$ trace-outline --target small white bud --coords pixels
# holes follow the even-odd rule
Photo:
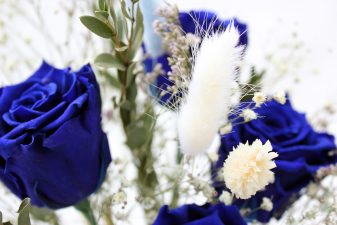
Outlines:
[[[248,122],[252,120],[257,119],[257,115],[253,110],[249,109],[244,109],[241,114],[241,115],[244,119],[245,122]]]
[[[226,126],[221,127],[220,132],[221,135],[224,135],[230,133],[232,130],[232,124],[230,123],[228,124],[224,125]]]
[[[193,47],[198,45],[199,43],[200,45],[201,39],[201,38],[191,33],[187,33],[186,36],[186,40],[188,45]]]
[[[223,191],[221,195],[219,196],[219,200],[225,204],[226,205],[230,205],[232,202],[233,198],[231,194],[227,191]]]
[[[267,197],[263,197],[262,202],[260,208],[261,206],[261,210],[262,209],[269,212],[270,211],[273,209],[273,205],[272,201],[268,198]]]
[[[123,204],[127,201],[127,197],[125,192],[123,191],[119,191],[115,193],[112,196],[112,203],[117,204]]]
[[[285,104],[286,102],[286,95],[284,91],[280,91],[278,92],[273,96],[274,100],[275,100],[281,104]]]
[[[210,152],[208,153],[208,157],[212,162],[216,162],[217,161],[219,157],[218,153],[214,152]]]
[[[265,104],[266,99],[266,95],[260,92],[256,92],[255,91],[254,96],[252,100],[256,103],[256,107],[260,107],[264,102]]]

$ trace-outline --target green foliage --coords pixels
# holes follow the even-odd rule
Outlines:
[[[131,50],[131,57],[133,58],[140,47],[143,40],[144,31],[144,27],[143,16],[139,6],[138,5],[137,10],[136,17],[135,30],[131,36],[132,42],[133,44]]]
[[[156,188],[158,182],[156,174],[153,168],[154,160],[152,153],[152,143],[154,132],[154,128],[155,121],[152,116],[154,113],[152,104],[149,101],[140,107],[138,102],[136,102],[138,91],[136,80],[138,74],[136,69],[137,65],[141,63],[136,57],[137,52],[139,52],[143,40],[144,30],[144,23],[143,15],[139,6],[139,0],[128,0],[132,3],[131,7],[127,7],[126,0],[116,1],[112,1],[98,0],[99,9],[94,12],[95,16],[89,16],[81,17],[82,23],[90,30],[94,33],[104,38],[110,38],[112,49],[110,53],[103,53],[97,56],[94,63],[99,66],[103,70],[101,74],[107,79],[112,86],[117,87],[120,92],[119,100],[116,96],[111,99],[115,108],[119,108],[119,112],[126,138],[126,143],[132,152],[136,164],[138,168],[138,178],[137,183],[141,196],[151,196]],[[80,205],[75,207],[80,211],[85,212],[84,207]],[[161,205],[156,203],[155,208],[158,209]],[[138,111],[142,108],[142,112]],[[113,72],[117,74],[110,74]]]
[[[31,209],[30,200],[29,198],[25,198],[21,203],[17,212],[19,214],[18,217],[18,225],[31,225],[30,218],[30,214],[29,216]],[[12,225],[12,223],[8,222],[3,222],[3,219],[1,211],[0,213],[0,225]]]
[[[127,12],[125,0],[121,0],[121,9],[124,16],[130,20],[134,19],[129,15],[129,13]]]
[[[77,204],[76,203],[75,208],[83,214],[87,219],[90,223],[90,225],[97,225],[97,223],[94,217],[90,203],[88,199],[84,199],[86,200],[83,200]]]
[[[18,220],[18,225],[31,225],[30,219],[30,215],[29,214],[31,209],[30,200],[29,198],[25,198],[20,205],[18,212],[19,213]]]
[[[242,91],[243,89],[242,93],[245,93],[245,96],[242,96],[241,101],[242,102],[246,102],[252,100],[253,97],[255,92],[259,91],[260,83],[265,73],[265,71],[257,72],[254,66],[253,68],[252,66],[250,74],[250,78],[248,82],[244,85],[241,86]]]
[[[32,217],[32,218],[36,219],[40,221],[44,221],[50,223],[48,224],[58,225],[58,219],[54,211],[50,209],[46,208],[40,208],[32,206],[31,207],[30,213]]]
[[[126,68],[122,61],[117,57],[116,56],[109,53],[103,53],[99,55],[98,55],[95,60],[95,64],[96,64],[101,67],[108,68],[115,68],[122,71],[125,71]]]
[[[98,3],[99,9],[103,11],[106,11],[107,9],[106,1],[104,0],[99,0]]]
[[[81,22],[92,32],[101,37],[104,38],[110,39],[111,38],[115,35],[115,33],[109,25],[101,20],[101,14],[102,13],[98,14],[100,18],[95,17],[91,16],[84,16],[80,17]]]

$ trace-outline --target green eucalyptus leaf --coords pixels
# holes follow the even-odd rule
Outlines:
[[[97,35],[103,38],[107,38],[108,39],[113,38],[111,37],[115,35],[115,33],[106,23],[99,19],[95,17],[91,16],[81,16],[80,19],[84,26],[85,26],[91,31]]]
[[[136,99],[138,90],[137,92],[137,86],[134,82],[132,85],[130,85],[127,91],[128,95],[128,100],[132,102],[134,102]]]
[[[119,70],[123,71],[126,69],[123,63],[120,59],[113,55],[108,53],[103,53],[99,55],[98,55],[95,60],[95,64],[96,64],[99,66],[106,68],[115,68]]]
[[[131,54],[131,58],[135,58],[134,57],[139,49],[143,41],[144,27],[143,20],[143,16],[140,8],[138,5],[137,9],[136,18],[136,22],[134,32],[131,37],[132,39]]]
[[[117,23],[116,25],[117,20],[116,11],[115,13],[113,2],[112,5],[109,6],[109,11],[113,21],[115,24],[116,27]]]
[[[57,220],[57,217],[54,211],[50,209],[46,208],[40,208],[32,206],[31,205],[31,209],[30,213],[32,216],[32,217],[37,219],[41,221],[46,221],[46,222],[50,221],[54,221]]]
[[[30,218],[29,214],[31,209],[30,203],[30,199],[29,198],[25,198],[20,205],[18,212],[19,213],[18,220],[18,225],[31,225]]]
[[[98,0],[99,9],[103,11],[106,9],[106,4],[105,0]]]
[[[127,11],[127,9],[126,5],[125,0],[121,0],[121,10],[124,16],[130,20],[132,20],[132,18]]]
[[[143,24],[144,20],[143,22],[144,18],[143,20],[143,15],[141,11],[139,4],[137,8],[136,18],[136,22],[140,24]]]
[[[148,134],[146,129],[142,127],[139,127],[137,124],[133,123],[129,125],[127,129],[127,137],[128,137],[127,141],[127,145],[132,148],[138,148],[145,144],[147,140]]]
[[[2,220],[3,220],[2,216],[2,212],[0,210],[0,224],[2,225]]]
[[[109,83],[112,86],[118,89],[119,89],[121,85],[120,84],[119,80],[114,76],[106,71],[102,71],[101,69],[100,73]]]
[[[96,17],[104,21],[105,19],[106,21],[109,17],[109,13],[105,11],[95,11],[94,13]]]
[[[87,199],[85,199],[83,200],[75,205],[74,204],[75,209],[76,209],[83,214],[90,223],[92,225],[97,225],[96,219],[95,218],[93,214],[92,207],[91,209],[90,201]]]
[[[127,100],[123,101],[120,105],[120,107],[126,110],[131,110],[131,103]]]
[[[133,62],[127,69],[127,80],[126,85],[127,87],[131,85],[130,84],[134,82],[134,78],[136,74],[133,73],[135,68],[137,64],[138,63]]]
[[[117,13],[116,17],[117,15],[116,22],[118,24],[114,25],[117,27],[117,35],[120,41],[121,40],[127,40],[128,34],[128,26],[127,21],[125,17],[121,12],[117,12]]]

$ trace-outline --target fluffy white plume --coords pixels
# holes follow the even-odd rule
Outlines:
[[[221,124],[229,113],[230,102],[230,98],[232,94],[232,87],[235,80],[235,74],[241,60],[243,48],[237,46],[239,39],[239,34],[236,28],[231,25],[223,32],[215,33],[204,39],[199,49],[196,53],[195,62],[189,87],[189,90],[185,99],[182,104],[178,120],[178,132],[181,148],[184,153],[189,155],[193,155],[204,152],[209,148],[217,133]]]

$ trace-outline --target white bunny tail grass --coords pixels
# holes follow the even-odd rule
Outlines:
[[[233,93],[232,87],[235,80],[235,74],[242,58],[243,46],[237,46],[240,36],[238,31],[233,25],[229,25],[226,31],[212,34],[205,38],[195,56],[195,62],[186,98],[183,100],[178,118],[178,135],[182,152],[188,155],[193,155],[205,152],[211,145],[218,132],[219,128],[226,118],[230,110],[230,99]]]

